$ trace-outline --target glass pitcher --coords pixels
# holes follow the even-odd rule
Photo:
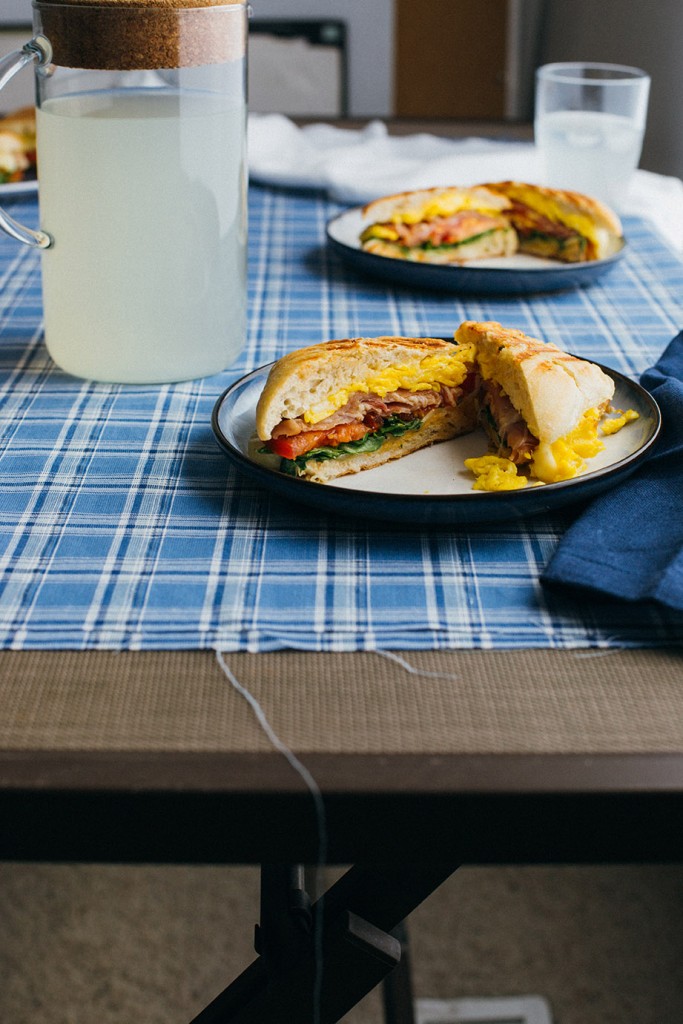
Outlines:
[[[246,322],[246,92],[247,4],[241,0],[194,6],[145,3],[56,3],[34,2],[34,38],[0,63],[0,86],[27,63],[35,65],[40,231],[30,231],[2,212],[0,226],[18,240],[41,249],[46,346],[53,359],[64,370],[81,378],[124,383],[161,383],[201,377],[222,371],[234,361],[244,345]]]

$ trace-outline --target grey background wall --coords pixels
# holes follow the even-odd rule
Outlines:
[[[2,7],[0,14],[0,23],[7,24],[31,21],[31,4],[30,0],[3,0]]]

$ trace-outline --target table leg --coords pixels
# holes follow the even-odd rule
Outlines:
[[[414,1002],[410,961],[408,932],[406,923],[402,922],[391,933],[401,944],[401,957],[397,967],[386,976],[382,984],[382,995],[385,1024],[415,1024]]]
[[[334,1024],[396,968],[401,959],[401,942],[391,931],[400,927],[409,913],[451,875],[457,866],[452,864],[352,866],[308,911],[301,867],[263,865],[261,920],[257,930],[258,958],[193,1020],[192,1024],[309,1024]],[[392,1013],[405,1012],[406,979],[400,976],[389,997]],[[392,1024],[411,1024],[409,1017],[395,1016]]]

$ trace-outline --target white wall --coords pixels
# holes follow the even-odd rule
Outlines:
[[[34,72],[33,65],[29,65],[17,73],[5,85],[0,93],[0,111],[4,113],[33,104],[35,100]],[[4,57],[10,53],[20,49],[31,37],[31,32],[21,28],[20,30],[0,30],[0,58]]]
[[[26,23],[30,24],[32,21],[32,11],[31,0],[2,0],[2,6],[0,12],[0,25],[5,24],[17,24]]]
[[[0,58],[21,47],[31,38],[32,9],[31,0],[0,0]],[[34,103],[35,99],[33,67],[28,67],[17,74],[4,88],[0,94],[0,111],[4,113]],[[5,26],[25,26],[16,31],[6,29]]]
[[[294,19],[314,19],[327,18],[345,21],[347,25],[347,54],[349,73],[349,115],[355,117],[374,116],[387,117],[393,112],[393,80],[394,34],[393,0],[250,0],[255,18]]]
[[[583,59],[635,65],[647,71],[652,79],[648,119],[641,166],[650,170],[683,178],[683,3],[679,0],[597,0],[547,0],[546,9],[547,18],[542,48],[542,62]]]

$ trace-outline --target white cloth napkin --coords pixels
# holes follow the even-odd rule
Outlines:
[[[298,127],[287,117],[277,114],[250,114],[248,131],[250,176],[252,181],[287,187],[325,189],[333,200],[350,205],[362,204],[384,195],[425,187],[472,184],[509,179],[543,183],[539,154],[533,143],[503,142],[483,138],[449,139],[423,133],[407,136],[390,136],[384,122],[374,120],[361,130],[344,129],[322,123]],[[648,218],[674,249],[683,253],[683,182],[679,179],[638,169],[635,174],[630,191],[621,213]]]

